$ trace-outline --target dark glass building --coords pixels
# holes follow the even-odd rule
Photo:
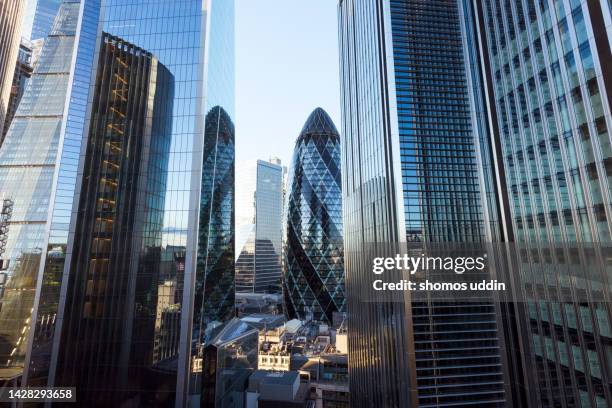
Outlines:
[[[286,198],[284,256],[284,291],[286,312],[290,318],[297,317],[303,319],[310,317],[316,320],[332,322],[333,312],[344,312],[345,308],[344,280],[342,202],[340,159],[340,136],[329,115],[322,108],[316,108],[308,118],[296,142],[288,180],[288,190]]]
[[[235,209],[234,190],[234,142],[235,134],[234,125],[228,113],[220,106],[214,106],[206,116],[204,153],[200,207],[196,289],[194,305],[194,336],[199,332],[199,341],[206,342],[206,329],[209,324],[217,324],[233,317],[235,292],[234,281],[234,213]]]
[[[68,277],[56,377],[56,385],[75,385],[79,390],[78,400],[93,406],[106,406],[117,399],[128,400],[137,390],[158,389],[156,378],[164,372],[153,361],[159,273],[168,160],[171,139],[174,77],[151,53],[121,39],[105,33],[102,38],[94,90],[90,125],[83,170],[71,263]]]
[[[41,51],[39,62],[27,84],[0,150],[0,193],[4,199],[11,199],[14,203],[12,216],[9,222],[4,258],[8,262],[6,287],[0,299],[0,378],[19,378],[28,367],[29,337],[32,333],[32,309],[37,307],[37,287],[41,282],[39,278],[40,263],[47,253],[44,248],[55,175],[61,154],[60,143],[64,126],[68,119],[65,115],[65,110],[70,110],[76,104],[87,104],[80,97],[68,98],[70,76],[77,69],[72,60],[76,39],[78,18],[80,5],[78,1],[64,1],[59,11],[52,29]],[[41,333],[48,339],[48,322],[53,321],[55,313],[43,311],[41,315]],[[50,265],[55,264],[64,255],[54,247],[49,249]],[[49,358],[44,358],[34,369],[41,370],[49,365]],[[45,347],[41,348],[48,357],[49,343],[45,341]],[[62,179],[70,178],[70,172],[65,172]],[[41,304],[45,310],[45,300]],[[71,119],[76,120],[76,114]]]
[[[73,47],[59,45],[58,54],[74,50],[74,58],[63,58],[74,70],[68,81],[70,93],[64,96],[68,104],[48,183],[51,193],[43,217],[49,223],[41,225],[40,262],[32,320],[36,326],[28,334],[25,380],[27,384],[56,385],[76,374],[63,346],[72,342],[67,335],[92,336],[104,327],[116,327],[117,322],[99,321],[97,308],[85,311],[85,303],[95,300],[108,319],[122,319],[126,325],[117,331],[100,336],[105,349],[87,358],[104,360],[108,373],[101,369],[82,381],[88,384],[83,393],[91,392],[102,378],[110,378],[104,404],[167,405],[199,405],[202,383],[197,363],[205,344],[208,324],[214,326],[233,315],[233,232],[234,2],[230,0],[184,0],[172,2],[149,0],[132,3],[121,0],[63,0],[60,12],[68,3],[77,10],[71,21],[77,40]],[[153,55],[174,79],[173,103],[165,122],[169,127],[169,144],[166,170],[154,168],[156,176],[148,180],[152,191],[164,181],[160,172],[165,174],[165,193],[146,198],[149,213],[140,211],[135,215],[149,218],[132,222],[121,206],[115,208],[125,226],[133,229],[136,243],[119,236],[101,238],[80,222],[84,195],[93,194],[84,178],[87,167],[90,129],[97,129],[101,106],[94,95],[98,86],[97,78],[107,78],[98,69],[113,69],[119,61],[100,62],[102,46],[108,38],[121,39],[125,45],[136,44],[142,53]],[[100,292],[86,286],[92,266],[85,266],[80,248],[88,242],[113,242],[131,244],[132,254],[130,276],[117,276],[116,285],[105,282],[109,290]],[[105,309],[118,292],[133,293],[133,298],[117,301],[117,308]],[[130,197],[142,180],[130,180],[123,194]],[[110,372],[127,373],[126,384],[110,376]],[[92,333],[81,317],[92,312]],[[147,130],[157,126],[150,115],[146,119]],[[100,289],[104,280],[100,275],[91,278]],[[114,122],[107,122],[106,133],[113,132]],[[96,392],[83,398],[96,403]],[[114,121],[116,117],[106,112],[103,120]],[[147,83],[141,75],[137,90]],[[159,146],[146,145],[143,154],[155,148]],[[102,251],[109,250],[102,243],[95,246]],[[124,112],[139,118],[140,112]],[[126,319],[121,307],[133,318]],[[35,69],[42,69],[42,57]],[[90,235],[81,243],[86,231]],[[122,355],[112,356],[117,349]]]
[[[245,406],[245,392],[250,375],[257,369],[257,362],[259,330],[238,318],[234,318],[223,325],[215,329],[213,336],[206,346],[203,355],[202,363],[203,377],[202,407],[209,408],[233,408]]]
[[[283,167],[277,164],[261,160],[252,163],[248,162],[241,167],[240,183],[236,187],[237,199],[242,201],[239,206],[241,213],[236,215],[237,241],[241,247],[236,254],[236,291],[253,293],[280,292],[281,286],[282,232],[283,188]]]
[[[351,403],[355,407],[386,406],[402,407],[481,406],[491,407],[512,405],[506,389],[505,354],[496,305],[488,298],[471,299],[467,303],[400,300],[383,291],[375,301],[366,301],[361,297],[364,283],[373,283],[368,248],[387,243],[405,243],[432,246],[451,243],[475,243],[498,239],[501,235],[496,197],[483,100],[477,91],[479,77],[470,43],[469,26],[462,3],[454,0],[386,0],[382,1],[340,0],[339,7],[343,167],[343,193]]]
[[[484,72],[489,81],[487,91],[494,135],[492,142],[497,145],[508,191],[509,216],[507,221],[519,249],[512,275],[516,278],[514,290],[520,301],[513,305],[508,324],[518,330],[511,346],[522,370],[514,384],[525,406],[544,407],[565,406],[600,407],[612,405],[612,342],[610,296],[610,271],[612,200],[610,193],[612,174],[611,116],[612,72],[610,68],[611,9],[609,1],[493,1],[473,2],[476,8],[472,11],[478,32]]]

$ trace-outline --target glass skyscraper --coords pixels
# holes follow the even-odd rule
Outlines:
[[[2,351],[19,369],[26,354],[24,382],[30,385],[66,385],[77,372],[69,359],[73,335],[91,339],[106,325],[118,327],[117,318],[130,327],[100,337],[101,342],[79,350],[93,367],[97,358],[106,361],[109,372],[83,379],[82,398],[94,404],[123,403],[170,405],[198,404],[202,386],[200,363],[206,340],[213,327],[233,316],[234,291],[234,2],[225,0],[138,1],[108,0],[63,0],[56,23],[45,43],[36,70],[53,72],[45,89],[62,90],[62,95],[48,94],[35,107],[45,118],[37,125],[51,128],[48,140],[26,141],[19,155],[44,154],[40,165],[26,167],[33,180],[20,183],[42,189],[39,205],[33,196],[21,200],[35,219],[9,226],[13,267],[21,267],[29,278],[13,282],[29,288],[18,293],[34,299],[17,305],[23,313],[10,315],[17,334],[25,326],[25,336],[12,338]],[[153,156],[168,156],[147,169],[147,177],[133,173],[134,167],[111,168],[122,155],[111,144],[123,131],[122,143],[142,143],[141,171]],[[152,109],[145,112],[123,111],[123,99],[146,94],[145,86],[155,75],[158,82],[147,106],[136,101],[129,106]],[[103,218],[112,214],[133,234],[131,242],[120,236],[107,237],[110,226]],[[113,371],[128,379],[120,390],[102,382]],[[107,309],[118,292],[135,295],[120,302],[130,319],[117,308]],[[105,255],[124,264],[126,273],[110,278],[118,269],[104,266]],[[101,213],[93,228],[80,221],[84,211]],[[95,89],[108,89],[115,101],[106,108]],[[91,161],[90,147],[103,142],[109,147]],[[95,390],[101,386],[107,390],[107,401],[96,400]],[[169,98],[171,77],[175,91],[171,101],[154,103],[156,97]],[[154,60],[149,70],[129,64]],[[26,91],[20,109],[34,104]],[[43,121],[59,109],[58,117],[51,125]],[[14,217],[19,221],[19,197],[16,193]],[[134,118],[124,130],[121,114]],[[135,94],[123,94],[122,78]],[[34,230],[20,238],[19,230],[28,227]],[[115,252],[121,242],[130,254]],[[7,165],[6,173],[17,171],[20,167]],[[90,205],[95,197],[98,202],[95,208]],[[100,179],[100,171],[109,173]],[[145,182],[147,194],[141,194]]]
[[[97,405],[130,399],[135,390],[153,390],[161,381],[156,374],[165,361],[153,360],[157,313],[164,313],[169,305],[159,310],[158,305],[165,301],[159,294],[162,231],[174,96],[174,77],[151,53],[115,37],[103,33],[93,95],[90,127],[88,135],[73,246],[64,306],[56,380],[57,384],[72,384],[78,388],[80,402]]]
[[[493,180],[482,96],[474,91],[478,77],[468,31],[470,26],[461,3],[455,0],[385,0],[381,1],[341,0],[339,4],[343,169],[343,193],[350,370],[351,406],[437,407],[442,406],[505,406],[510,403],[504,385],[508,383],[504,370],[505,352],[495,304],[489,299],[471,299],[467,302],[398,301],[389,294],[381,293],[379,300],[367,302],[362,299],[363,282],[371,282],[371,267],[366,250],[373,245],[404,242],[429,246],[442,243],[475,243],[497,239],[500,235],[499,216]]]
[[[307,119],[296,141],[293,157],[289,172],[285,215],[284,266],[283,286],[286,313],[290,318],[313,319],[332,323],[334,312],[345,312],[345,304],[342,199],[340,157],[341,152],[340,135],[328,114],[322,108],[316,108]]]
[[[520,381],[519,396],[526,406],[563,406],[602,407],[612,405],[612,341],[609,279],[612,207],[611,203],[612,159],[610,102],[612,78],[610,69],[611,7],[607,1],[487,1],[477,2],[473,13],[478,31],[485,75],[489,78],[488,96],[492,122],[498,133],[492,140],[497,144],[508,190],[509,216],[508,223],[521,250],[513,273],[520,278],[515,289],[524,302],[514,304],[514,326],[517,330],[513,348],[523,370],[524,380]]]
[[[66,120],[65,111],[68,90],[75,68],[71,65],[80,5],[78,1],[66,1],[62,5],[48,39],[41,52],[40,63],[34,71],[21,100],[0,151],[0,190],[3,197],[14,201],[13,215],[10,221],[5,258],[9,261],[8,278],[5,291],[0,301],[0,337],[3,343],[0,347],[0,374],[3,378],[21,375],[24,365],[31,325],[32,309],[35,305],[35,292],[37,287],[41,257],[45,255],[45,232],[48,225],[49,202],[53,193],[53,182],[60,153],[59,145]],[[53,314],[45,318],[53,320]]]
[[[32,26],[31,34],[28,33],[31,40],[34,40],[42,38],[46,38],[50,31],[56,14],[63,0],[36,0],[36,4]]]
[[[207,331],[216,325],[231,318],[234,312],[235,287],[234,283],[235,247],[234,222],[235,218],[234,180],[234,125],[227,111],[222,106],[215,106],[206,114],[204,156],[201,180],[199,228],[194,309],[194,333],[196,342],[205,343],[208,337]]]
[[[261,160],[242,166],[240,180],[236,188],[238,194],[237,201],[241,201],[240,214],[236,213],[237,225],[237,240],[240,244],[236,252],[236,292],[280,292],[281,270],[282,234],[283,176],[283,169],[280,165]]]
[[[32,44],[28,41],[22,38],[20,45],[13,77],[12,84],[11,93],[4,120],[4,125],[2,131],[0,142],[0,145],[6,134],[11,123],[24,92],[27,81],[31,76],[33,71],[32,64]]]
[[[0,124],[4,124],[6,112],[8,107],[12,89],[14,72],[19,50],[23,18],[25,6],[25,1],[4,0],[0,0]]]

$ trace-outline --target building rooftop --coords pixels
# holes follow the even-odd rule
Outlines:
[[[329,116],[326,111],[319,107],[315,108],[306,121],[302,130],[300,134],[300,137],[305,135],[314,133],[321,134],[321,133],[335,135],[340,136],[333,122]]]
[[[269,384],[290,385],[294,383],[297,378],[299,377],[299,373],[296,371],[275,371],[257,370],[252,373],[250,380],[268,383]]]

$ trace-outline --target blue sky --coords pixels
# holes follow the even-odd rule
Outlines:
[[[309,114],[315,107],[320,106],[328,112],[339,130],[340,128],[338,68],[337,21],[337,0],[236,0],[236,162],[254,159],[268,159],[272,156],[280,157],[284,164],[289,165],[295,140]],[[24,23],[29,34],[37,0],[28,0],[28,5]]]
[[[340,130],[337,22],[337,0],[236,0],[236,162],[252,159],[267,159],[272,156],[280,157],[284,164],[289,165],[295,140],[307,117],[315,107],[320,106],[328,112]]]

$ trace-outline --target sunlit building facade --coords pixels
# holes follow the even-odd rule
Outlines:
[[[14,72],[18,54],[23,20],[25,9],[25,1],[1,0],[0,3],[0,124],[4,123],[6,113],[9,103],[13,81]]]
[[[331,323],[335,312],[345,312],[344,265],[341,174],[340,163],[341,146],[339,134],[329,115],[322,108],[316,108],[307,119],[296,141],[293,157],[289,172],[286,197],[284,253],[283,289],[286,314],[291,318],[310,318]]]
[[[364,284],[373,282],[368,248],[387,243],[407,243],[432,246],[442,243],[475,243],[498,239],[503,235],[499,222],[502,211],[498,210],[482,95],[477,92],[480,79],[469,22],[461,1],[390,0],[386,1],[339,0],[339,11],[342,129],[343,194],[351,404],[355,407],[384,406],[406,407],[477,406],[497,407],[512,405],[506,387],[504,344],[496,305],[487,298],[472,299],[468,302],[411,301],[382,292],[377,299],[363,300]]]
[[[40,57],[41,63],[33,73],[9,128],[4,142],[0,150],[0,189],[2,197],[14,200],[13,212],[9,225],[8,240],[4,257],[9,261],[7,285],[3,296],[0,300],[0,334],[3,344],[0,348],[0,377],[5,370],[8,377],[20,376],[23,371],[31,325],[31,315],[35,300],[41,258],[45,253],[45,231],[48,225],[49,202],[53,193],[52,187],[60,152],[59,146],[63,124],[66,120],[67,95],[70,81],[75,69],[71,62],[75,41],[80,3],[65,1],[62,6]],[[55,313],[44,317],[45,322],[55,319]]]
[[[32,62],[32,44],[28,41],[22,38],[20,43],[18,55],[13,77],[13,81],[10,98],[8,104],[1,136],[0,143],[5,137],[26,87],[27,80],[31,77],[33,69]]]
[[[170,295],[151,283],[160,281],[162,231],[174,96],[174,77],[154,55],[119,38],[103,33],[99,55],[89,130],[82,179],[71,262],[63,306],[63,320],[56,374],[56,384],[74,384],[79,390],[79,401],[94,405],[109,404],[118,399],[129,399],[131,389],[154,390],[158,380],[154,368],[166,360],[153,361],[157,307]],[[162,304],[164,314],[170,305]]]
[[[237,225],[237,241],[240,245],[236,252],[236,292],[280,292],[282,239],[283,172],[281,165],[261,160],[246,164],[241,168],[240,181],[237,187],[237,207],[242,213],[236,215]],[[238,199],[243,201],[238,206]]]
[[[33,20],[31,33],[28,37],[32,40],[46,38],[51,30],[55,16],[59,9],[62,0],[36,0],[36,5]]]
[[[67,101],[59,143],[45,145],[57,149],[46,185],[50,190],[48,205],[39,215],[48,225],[48,233],[41,227],[42,240],[36,244],[40,261],[32,320],[37,325],[30,332],[24,381],[31,385],[66,385],[76,372],[67,352],[71,341],[69,334],[94,336],[86,330],[88,318],[102,326],[115,324],[101,321],[99,313],[132,326],[112,338],[110,333],[101,337],[107,345],[87,358],[105,360],[128,380],[118,388],[99,382],[107,374],[85,380],[82,397],[96,407],[112,403],[176,405],[199,404],[202,384],[201,371],[194,369],[211,329],[233,315],[234,291],[234,1],[186,0],[171,3],[152,0],[129,4],[122,0],[64,1],[59,9],[74,8],[72,32],[76,39],[73,59],[63,51],[73,49],[65,44],[55,46],[63,64],[70,65],[70,93],[60,100]],[[89,242],[108,242],[100,219],[99,229],[87,230],[79,220],[93,194],[102,194],[101,204],[110,197],[87,184],[88,163],[109,167],[116,155],[107,151],[108,161],[88,160],[89,138],[110,137],[121,114],[102,112],[101,100],[95,97],[97,86],[119,87],[121,61],[129,66],[136,58],[146,62],[153,55],[158,69],[156,91],[170,92],[167,78],[174,78],[173,100],[160,104],[172,114],[145,114],[145,125],[149,132],[159,131],[151,140],[166,141],[167,147],[149,143],[142,131],[137,139],[145,148],[140,164],[167,151],[167,157],[150,170],[147,189],[152,195],[139,196],[137,191],[116,189],[118,196],[144,198],[146,211],[136,211],[146,219],[125,222],[134,230],[131,253],[130,277],[118,277],[117,286],[107,285],[101,268],[84,265],[82,246]],[[115,290],[130,290],[134,297],[122,303],[131,320],[116,309],[107,310],[105,297],[114,296]],[[113,59],[104,50],[105,41],[111,37],[122,43],[127,60]],[[140,176],[130,181],[128,169],[121,181],[136,190],[146,181]],[[141,69],[132,67],[134,76],[142,75],[137,88],[143,93],[148,78]],[[106,401],[96,399],[95,388],[101,386],[106,390]],[[105,119],[108,133],[90,132]],[[138,112],[117,111],[133,117],[134,127],[141,120]],[[45,68],[43,52],[36,69]],[[119,203],[108,201],[102,212]],[[108,347],[119,347],[120,356],[109,356],[117,350]],[[118,342],[134,341],[131,348]],[[156,117],[164,117],[163,124],[156,124]],[[126,242],[124,237],[116,236],[115,242]],[[105,252],[105,244],[93,245]],[[47,110],[59,103],[46,103]],[[129,257],[117,254],[116,259]]]
[[[515,320],[511,322],[517,331],[513,346],[523,371],[515,384],[522,405],[543,407],[564,406],[600,407],[612,405],[612,330],[612,312],[606,299],[610,298],[608,261],[611,249],[612,209],[611,203],[612,157],[610,104],[612,77],[610,69],[610,42],[612,35],[610,1],[524,1],[502,2],[488,0],[475,3],[474,12],[483,56],[482,63],[489,81],[488,93],[492,123],[499,135],[492,140],[497,143],[508,189],[509,219],[517,245],[523,248],[512,272],[519,277],[515,289],[521,301],[514,305]]]

